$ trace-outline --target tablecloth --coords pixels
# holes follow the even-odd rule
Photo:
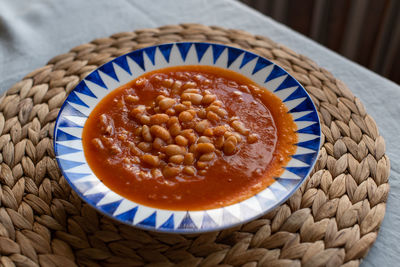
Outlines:
[[[73,47],[90,41],[95,38],[106,37],[116,32],[129,31],[141,28],[157,27],[163,25],[190,22],[241,29],[251,33],[266,36],[277,42],[285,45],[298,53],[308,56],[320,66],[325,68],[347,84],[354,94],[362,100],[368,112],[376,121],[381,133],[386,141],[387,153],[391,160],[390,191],[385,218],[376,242],[363,262],[361,266],[397,266],[400,261],[400,247],[397,242],[400,238],[400,208],[400,142],[398,138],[400,131],[400,86],[350,61],[263,15],[236,1],[228,0],[154,0],[150,1],[130,0],[109,1],[105,0],[89,0],[83,1],[75,0],[63,1],[39,0],[35,1],[25,0],[0,0],[0,93],[4,91],[31,71],[44,65],[52,57],[66,52]]]

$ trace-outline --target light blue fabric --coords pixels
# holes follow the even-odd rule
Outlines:
[[[242,29],[252,33],[266,36],[277,42],[285,45],[298,53],[304,54],[345,82],[355,95],[359,97],[365,105],[369,114],[375,119],[387,145],[387,152],[391,160],[390,191],[386,213],[377,241],[362,264],[363,267],[372,266],[398,266],[400,261],[400,247],[397,242],[400,238],[400,164],[400,143],[398,138],[400,131],[400,87],[381,77],[321,46],[299,34],[235,1],[225,0],[216,1],[208,0],[187,1],[183,0],[121,1],[91,0],[82,1],[76,0],[61,1],[41,0],[34,1],[24,0],[0,0],[0,88],[2,93],[29,72],[44,65],[52,57],[66,52],[73,47],[90,41],[95,38],[105,37],[118,32],[185,22],[194,22],[210,25],[219,25],[224,27]]]

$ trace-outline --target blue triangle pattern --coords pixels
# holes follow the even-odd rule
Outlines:
[[[74,91],[81,93],[94,98],[97,98],[93,93],[87,86],[85,81],[83,80],[75,87]]]
[[[64,117],[60,117],[59,120],[58,127],[68,127],[83,128],[82,126],[75,123],[69,120]],[[85,118],[87,117],[82,117]]]
[[[85,163],[73,161],[57,158],[59,162],[59,164],[63,166],[64,167],[62,168],[67,170],[64,172],[68,172],[68,169],[76,167],[82,165],[87,163]]]
[[[174,214],[173,214],[158,228],[163,229],[174,229]]]
[[[320,127],[318,123],[317,122],[305,128],[301,129],[296,132],[300,133],[305,133],[310,134],[319,135],[320,131]]]
[[[77,140],[81,140],[81,139],[71,135],[67,133],[66,133],[60,129],[59,130],[58,128],[57,133],[56,141],[62,141]]]
[[[88,173],[72,173],[68,172],[68,170],[64,172],[68,173],[68,178],[72,181],[78,180],[89,175]],[[88,182],[91,183],[93,182]]]
[[[296,187],[299,183],[299,180],[293,179],[288,179],[276,178],[276,182],[277,181],[289,191]]]
[[[279,199],[282,196],[287,194],[287,191],[281,190],[280,188],[276,187],[274,187],[270,186],[269,188],[274,195]]]
[[[143,54],[143,50],[138,50],[133,52],[128,55],[133,61],[137,63],[142,70],[145,71],[144,61]]]
[[[290,110],[290,112],[298,112],[310,110],[313,110],[314,107],[313,104],[309,98],[307,98],[297,106]]]
[[[283,101],[284,102],[300,98],[304,97],[308,97],[306,92],[300,87],[299,86],[296,90]]]
[[[155,65],[155,57],[156,47],[152,46],[153,47],[144,48],[144,50],[149,58],[153,65]]]
[[[257,62],[253,70],[252,75],[253,75],[262,69],[272,64],[271,62],[263,58],[259,57],[258,56]]]
[[[251,53],[247,52],[245,52],[242,62],[240,66],[240,70],[243,67],[252,60],[257,57],[257,56]]]
[[[68,98],[68,102],[74,103],[88,108],[90,107],[78,97],[74,91],[73,91],[69,94]]]
[[[225,209],[223,209],[222,221],[226,224],[235,224],[240,222],[239,220],[228,211]]]
[[[92,82],[106,89],[108,89],[106,85],[105,85],[98,72],[98,70],[96,70],[94,71],[85,78],[85,80],[91,81]]]
[[[232,63],[244,52],[240,50],[235,48],[228,48],[228,60],[227,67],[229,68]]]
[[[198,59],[198,62],[200,62],[203,56],[207,50],[210,46],[209,44],[201,43],[196,43],[195,46],[196,51]]]
[[[190,48],[192,44],[190,43],[178,43],[177,46],[180,52],[181,56],[184,62],[185,60],[186,62],[186,58]]]
[[[67,101],[65,103],[64,101],[64,106],[61,108],[63,109],[62,112],[71,116],[76,116],[83,117],[87,118],[87,116],[78,110],[74,107]],[[67,99],[68,101],[68,98]]]
[[[189,214],[190,213],[187,213],[179,226],[178,229],[197,229],[197,227],[194,223]]]
[[[297,143],[297,146],[299,146],[310,149],[317,151],[319,148],[320,143],[320,139],[318,138],[315,139],[303,142]]]
[[[218,227],[218,226],[215,222],[207,213],[208,212],[204,212],[203,220],[202,222],[201,229],[212,229]]]
[[[225,49],[226,47],[222,45],[214,44],[212,44],[213,56],[213,63],[215,64],[218,59],[222,53]]]
[[[128,64],[126,56],[124,55],[125,56],[121,56],[115,59],[114,58],[114,63],[116,64],[124,70],[131,75],[132,75],[131,71]]]
[[[251,209],[253,208],[247,205],[245,205],[241,203],[240,205],[241,217],[243,218],[247,218],[247,219],[255,216],[259,213],[253,209]]]
[[[115,80],[119,82],[119,80],[116,74],[113,64],[113,62],[108,62],[100,67],[99,70],[106,74]]]
[[[288,75],[285,79],[274,92],[285,89],[290,87],[299,86],[299,83],[294,79],[290,76]]]
[[[305,177],[309,171],[311,169],[308,167],[288,167],[284,168],[291,172],[301,177]]]
[[[153,227],[157,226],[156,225],[156,211],[153,213],[148,217],[139,223],[137,224],[139,225]]]
[[[312,112],[310,113],[305,115],[305,116],[295,119],[295,121],[314,121],[318,122],[318,116],[316,112]]]
[[[85,198],[86,201],[94,205],[95,205],[106,195],[103,193],[95,193],[97,194],[86,195]]]
[[[317,153],[313,152],[315,153],[302,154],[294,155],[291,157],[301,161],[305,163],[309,163],[313,162],[313,161],[316,157]]]
[[[78,184],[78,186],[74,185],[76,186],[76,190],[80,192],[82,194],[92,188],[93,188],[94,184],[95,186],[96,184],[92,182],[82,182]]]
[[[160,45],[159,48],[160,51],[164,57],[167,62],[169,63],[170,56],[171,50],[173,46],[173,44],[163,44],[165,45]]]
[[[273,69],[264,82],[265,83],[269,81],[279,77],[287,74],[284,70],[276,65],[274,65]]]
[[[100,209],[103,211],[107,212],[109,214],[113,214],[119,206],[122,201],[123,200],[118,200],[120,201],[116,201],[105,205],[100,206]]]
[[[138,206],[136,206],[136,207],[123,213],[116,216],[116,218],[122,221],[130,223],[133,223],[133,221],[138,209]]]
[[[60,144],[57,144],[56,148],[57,152],[57,154],[62,155],[67,154],[74,153],[82,151],[82,150],[77,149],[68,147]]]
[[[262,196],[256,195],[256,199],[257,198],[259,203],[263,210],[269,209],[272,206],[276,204],[276,201],[274,200],[269,199],[261,197]]]

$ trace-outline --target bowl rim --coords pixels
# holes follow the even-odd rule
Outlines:
[[[99,66],[79,81],[75,87],[70,92],[64,101],[56,118],[53,133],[53,146],[57,163],[62,174],[67,182],[79,197],[97,211],[109,218],[130,226],[144,230],[163,233],[190,234],[204,233],[223,230],[241,225],[258,218],[268,213],[289,199],[294,193],[307,179],[314,167],[319,156],[322,142],[321,129],[321,124],[316,106],[308,93],[299,81],[298,81],[283,68],[265,57],[249,51],[245,49],[219,43],[203,42],[194,42],[186,41],[184,42],[176,42],[157,44],[135,50],[117,57]],[[306,163],[310,165],[307,170],[298,181],[296,185],[286,192],[283,197],[267,208],[248,218],[238,220],[237,222],[224,224],[223,221],[220,226],[201,229],[185,228],[181,229],[176,227],[172,228],[163,228],[154,226],[150,226],[131,222],[118,218],[102,209],[84,195],[68,176],[61,164],[59,157],[57,139],[59,127],[60,119],[70,97],[72,92],[89,77],[100,70],[104,65],[115,63],[116,60],[124,57],[128,57],[133,54],[142,53],[144,58],[146,49],[152,48],[156,49],[165,45],[177,46],[181,44],[192,46],[198,44],[223,47],[223,51],[229,49],[240,51],[240,55],[235,60],[239,58],[241,54],[246,53],[253,57],[247,64],[255,59],[261,59],[267,62],[275,68],[276,67],[296,83],[296,86],[301,89],[306,97],[312,105],[312,109],[310,113],[316,113],[316,118],[315,124],[318,126],[318,132],[314,135],[318,135],[318,146],[311,161]],[[135,203],[137,207],[141,206],[150,208],[156,211],[160,210],[173,212],[183,212],[187,214],[190,212],[206,212],[214,209],[196,210],[173,210],[157,208],[144,205],[130,200],[115,192],[106,185],[100,181],[105,186],[112,192],[131,202]],[[267,189],[276,182],[276,178],[273,183],[256,194],[242,201],[230,205],[217,208],[215,210],[223,209],[227,207],[242,203],[256,196],[261,192]],[[146,70],[141,74],[132,78],[132,80],[154,70],[171,67],[173,66],[164,66],[149,70]],[[117,87],[109,89],[108,94],[120,86],[127,83],[125,82]],[[103,99],[102,96],[95,105]],[[253,81],[252,78],[242,74],[248,78]],[[187,65],[196,65],[194,62]],[[264,84],[259,86],[265,88]],[[84,164],[89,165],[86,160]],[[224,68],[233,71],[228,67]],[[211,67],[216,65],[207,65]],[[293,117],[293,121],[297,121]],[[293,156],[297,154],[297,148],[296,152]]]

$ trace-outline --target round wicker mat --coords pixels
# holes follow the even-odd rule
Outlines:
[[[1,164],[0,179],[0,266],[7,266],[140,266],[146,264],[153,266],[168,266],[176,264],[183,266],[301,266],[357,266],[375,240],[385,212],[385,203],[388,193],[389,160],[385,153],[385,144],[373,119],[367,114],[363,105],[342,82],[307,58],[261,36],[254,36],[242,31],[191,24],[184,24],[117,34],[73,48],[70,52],[51,59],[45,67],[36,70],[9,89],[0,104],[0,160]],[[82,78],[98,66],[118,56],[139,48],[159,43],[175,41],[201,41],[218,42],[244,48],[266,57],[283,67],[304,85],[316,104],[322,122],[323,142],[319,159],[310,177],[288,201],[262,218],[236,228],[213,233],[197,235],[169,235],[138,230],[104,217],[86,204],[72,191],[60,172],[55,161],[52,142],[54,123],[60,107],[66,96]]]

